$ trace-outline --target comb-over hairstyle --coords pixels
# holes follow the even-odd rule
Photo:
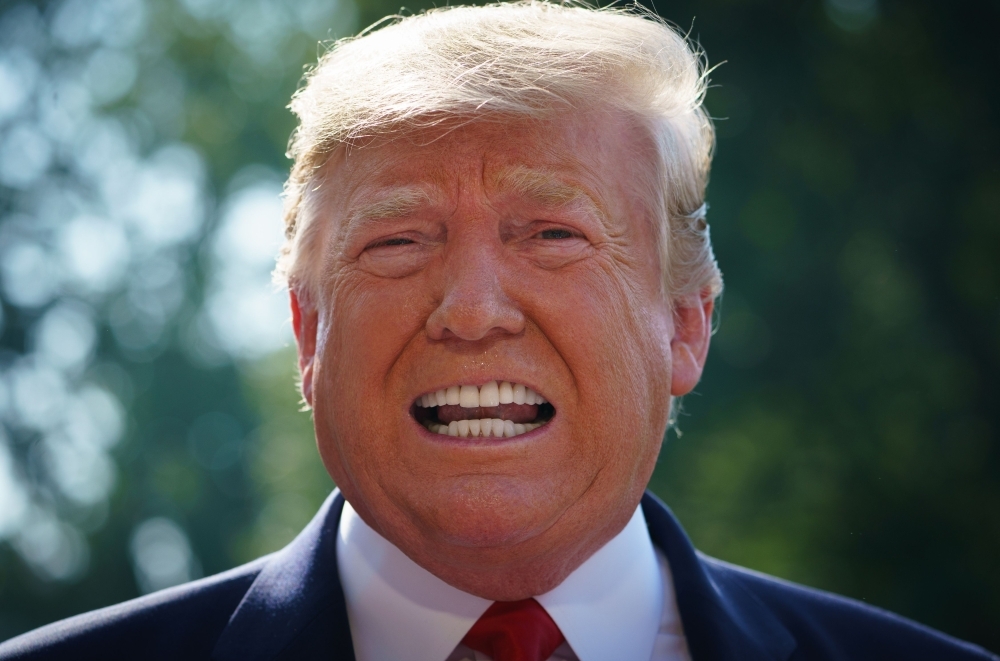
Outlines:
[[[315,289],[319,272],[318,228],[309,198],[319,183],[314,181],[322,166],[337,150],[456,121],[502,121],[547,117],[576,109],[620,110],[646,126],[657,150],[648,169],[648,181],[638,182],[657,230],[665,290],[672,298],[697,293],[720,294],[722,282],[709,239],[704,200],[714,142],[713,126],[702,105],[708,79],[703,56],[684,36],[650,12],[637,8],[594,8],[576,4],[529,0],[476,7],[459,6],[436,9],[408,17],[393,17],[356,37],[337,41],[310,72],[289,106],[300,121],[290,141],[289,156],[295,160],[285,190],[286,241],[278,259],[275,277],[308,297]]]

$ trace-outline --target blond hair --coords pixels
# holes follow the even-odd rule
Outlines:
[[[320,168],[339,149],[457,119],[465,121],[543,117],[565,110],[600,107],[620,110],[646,124],[658,150],[646,182],[639,182],[657,226],[665,290],[672,299],[695,293],[714,297],[721,292],[722,278],[713,256],[704,204],[715,133],[702,104],[708,80],[703,58],[684,36],[654,15],[639,8],[593,8],[577,4],[526,0],[478,7],[446,7],[407,17],[393,17],[356,37],[338,41],[306,76],[305,83],[289,105],[299,120],[287,154],[295,161],[285,188],[286,239],[274,274],[278,281],[308,292],[314,291],[318,260],[318,225],[308,203],[310,188]]]

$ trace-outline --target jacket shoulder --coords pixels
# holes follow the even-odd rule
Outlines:
[[[117,659],[209,659],[217,639],[253,582],[268,560],[267,555],[246,565],[196,581],[56,622],[0,643],[0,660],[92,659],[106,661]]]
[[[960,640],[885,610],[848,598],[782,580],[699,554],[702,562],[714,580],[725,590],[737,589],[748,593],[777,617],[797,641],[797,647],[790,660],[847,659],[860,661],[893,658],[934,661],[1000,661],[998,657],[975,645]]]

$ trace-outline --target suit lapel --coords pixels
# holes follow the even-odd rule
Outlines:
[[[652,540],[666,555],[672,572],[677,602],[692,661],[744,660],[749,661],[786,661],[796,646],[795,639],[763,603],[732,578],[732,573],[714,565],[695,550],[687,536],[669,509],[655,496],[647,491],[641,503]]]
[[[286,547],[272,556],[249,589],[216,644],[211,658],[216,661],[262,661],[276,659],[355,661],[343,591],[340,583],[336,555],[337,532],[344,501],[338,489],[328,498],[308,526]]]

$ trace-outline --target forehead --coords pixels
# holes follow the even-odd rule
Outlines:
[[[616,192],[624,192],[638,176],[637,165],[646,161],[639,156],[646,148],[646,133],[622,115],[583,113],[565,114],[542,120],[480,121],[408,132],[389,140],[346,152],[325,167],[319,189],[338,199],[334,207],[345,212],[357,204],[373,203],[378,207],[382,198],[390,197],[383,206],[406,206],[455,197],[475,185],[490,194],[509,192],[547,206],[571,203],[584,196],[603,207]]]

